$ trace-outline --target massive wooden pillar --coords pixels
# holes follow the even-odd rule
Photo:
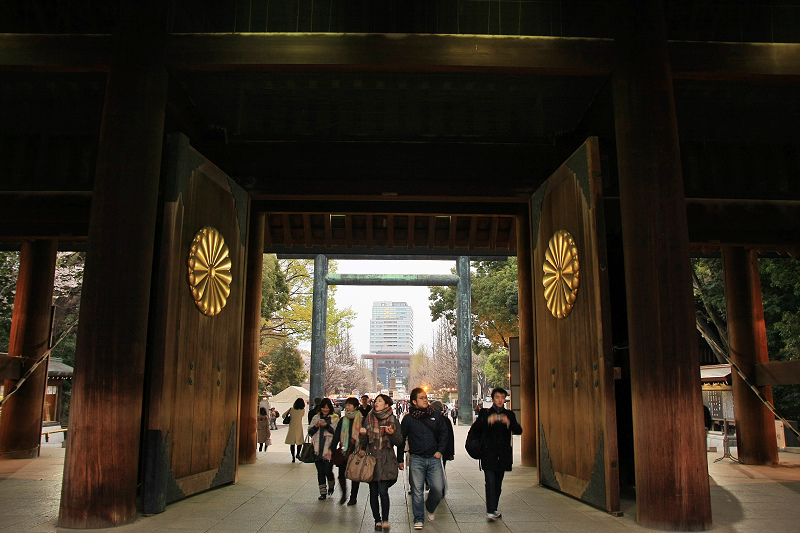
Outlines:
[[[251,213],[248,236],[246,283],[241,390],[239,417],[239,464],[248,464],[256,462],[257,441],[256,436],[257,424],[256,413],[258,402],[258,374],[261,320],[261,305],[263,274],[263,256],[265,225],[265,213]]]
[[[724,246],[722,252],[725,293],[730,354],[732,361],[741,369],[751,382],[755,383],[755,364],[768,362],[768,351],[760,281],[756,252],[738,247]],[[775,426],[775,417],[737,373],[732,372],[733,383],[738,459],[742,464],[778,464],[778,455]],[[761,393],[772,402],[772,387],[761,387]]]
[[[16,287],[9,347],[9,356],[21,358],[23,374],[32,368],[49,347],[53,288],[57,244],[55,240],[22,241],[19,272]],[[38,456],[42,425],[42,414],[47,375],[47,359],[36,369],[4,404],[0,418],[0,458],[32,458]],[[7,380],[4,387],[7,392],[15,385],[15,381]]]
[[[328,258],[323,254],[315,256],[313,289],[312,324],[310,371],[309,379],[310,383],[309,399],[313,402],[315,398],[324,396],[325,350],[326,346],[327,320],[327,286],[326,277],[328,273]]]
[[[677,530],[700,530],[712,526],[698,354],[694,321],[687,224],[672,81],[665,35],[662,3],[657,0],[621,1],[616,3],[616,69],[613,75],[613,89],[628,312],[637,510],[637,519],[643,526]]]
[[[461,256],[457,260],[457,273],[459,280],[457,287],[457,308],[456,312],[457,326],[458,383],[458,396],[459,400],[458,419],[463,425],[471,425],[473,421],[473,411],[471,401],[473,397],[472,388],[472,335],[471,312],[471,291],[470,262],[469,257]]]
[[[110,70],[108,74],[93,193],[76,352],[68,445],[65,462],[58,526],[73,528],[101,528],[125,524],[135,519],[144,376],[158,191],[168,79],[164,61],[165,34],[143,32],[142,27],[153,31],[166,21],[160,1],[121,1],[122,28],[115,34]]]
[[[538,427],[536,405],[536,387],[534,332],[534,308],[533,304],[531,240],[531,220],[527,214],[516,217],[517,241],[518,290],[520,369],[521,396],[520,400],[521,408],[521,418],[520,423],[524,430],[521,439],[521,461],[523,466],[537,466],[537,443]]]

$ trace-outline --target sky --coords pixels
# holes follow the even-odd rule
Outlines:
[[[334,296],[337,308],[349,307],[357,314],[351,334],[353,342],[359,355],[369,353],[369,325],[374,301],[389,301],[406,302],[413,308],[414,318],[414,344],[415,350],[422,344],[430,345],[434,329],[429,310],[429,287],[362,286],[338,285]],[[339,274],[450,274],[451,269],[456,267],[455,260],[444,261],[422,260],[337,260]]]

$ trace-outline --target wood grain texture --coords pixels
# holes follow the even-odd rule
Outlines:
[[[519,403],[521,411],[520,422],[523,428],[521,439],[521,461],[524,466],[534,466],[538,465],[537,448],[538,422],[536,404],[536,396],[535,321],[533,305],[533,284],[530,218],[527,214],[516,217],[516,227],[519,229],[517,233],[518,298],[519,320],[519,364],[520,396]],[[517,401],[513,400],[514,395],[512,390],[512,400],[516,409]]]
[[[176,173],[170,177],[179,193],[174,201],[165,204],[160,253],[160,267],[156,299],[152,374],[153,382],[149,405],[149,428],[170,435],[169,462],[174,477],[186,495],[209,488],[212,479],[220,480],[217,474],[225,454],[232,425],[237,423],[240,413],[241,362],[244,329],[245,252],[237,206],[226,176],[189,146],[185,136],[170,137],[170,168]],[[196,307],[187,281],[189,248],[195,234],[204,226],[212,226],[221,233],[230,251],[232,283],[226,306],[215,316],[204,315]],[[205,472],[214,472],[205,485],[196,476]],[[227,482],[235,481],[235,468]],[[250,415],[255,418],[255,400]]]
[[[631,384],[637,520],[646,527],[680,530],[701,530],[711,527],[711,509],[696,334],[690,269],[688,233],[673,86],[664,27],[662,2],[655,0],[645,0],[637,3],[615,2],[617,67],[612,78],[624,260]]]
[[[8,360],[19,363],[19,368],[23,374],[32,368],[50,346],[51,312],[57,243],[54,239],[22,242],[11,327]],[[11,459],[33,458],[38,456],[41,437],[42,416],[48,365],[45,359],[11,397],[3,404],[0,420],[0,458]],[[10,391],[17,382],[6,380],[5,391]]]
[[[77,341],[70,415],[70,438],[66,454],[58,526],[74,528],[98,528],[122,525],[135,519],[144,390],[144,380],[158,195],[168,77],[163,62],[163,40],[156,34],[143,39],[122,30],[116,41],[107,83],[93,193]],[[158,10],[145,9],[139,2],[140,10],[158,17]]]
[[[263,247],[265,224],[265,217],[263,213],[251,215],[248,231],[247,265],[242,364],[241,395],[239,422],[239,464],[248,464],[256,462],[256,441],[258,396],[258,369],[261,321],[261,302],[263,259]]]
[[[724,246],[722,252],[729,344],[731,360],[738,366],[751,382],[755,381],[757,364],[767,363],[769,359],[760,280],[756,252],[739,247]],[[737,372],[731,372],[735,409],[738,459],[743,464],[778,464],[778,454],[774,416],[753,392]],[[771,386],[760,387],[761,395],[772,401]]]
[[[616,450],[616,433],[613,370],[611,361],[608,304],[602,293],[607,290],[607,280],[600,273],[600,260],[606,253],[598,249],[605,244],[598,237],[597,207],[601,189],[597,140],[592,138],[548,179],[538,218],[536,244],[533,254],[533,279],[538,411],[539,420],[559,490],[612,512],[619,511],[619,492]],[[543,264],[549,239],[558,230],[569,230],[576,243],[580,265],[580,283],[574,309],[564,318],[555,318],[547,307],[543,292]],[[594,471],[599,454],[602,474]],[[603,479],[602,486],[592,485],[594,478]]]

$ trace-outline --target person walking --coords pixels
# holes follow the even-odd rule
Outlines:
[[[322,398],[318,397],[315,397],[313,407],[309,407],[308,420],[308,421],[310,425],[312,419],[319,411],[320,406]]]
[[[390,502],[388,491],[390,487],[396,483],[399,471],[404,468],[402,449],[403,440],[399,424],[392,408],[392,400],[387,394],[378,394],[375,399],[373,405],[360,430],[360,437],[359,442],[363,450],[358,453],[365,455],[364,448],[376,459],[372,480],[369,484],[370,492],[370,504],[375,524],[375,531],[389,530],[389,519]]]
[[[263,407],[259,407],[259,412],[257,416],[257,432],[258,452],[262,451],[262,445],[263,447],[263,451],[266,451],[270,441],[271,433],[269,426],[269,415],[266,408],[262,406]]]
[[[516,419],[515,414],[504,406],[507,395],[506,389],[496,387],[492,392],[492,407],[481,409],[475,422],[475,431],[482,436],[482,447],[480,459],[480,463],[484,472],[487,518],[488,522],[492,522],[501,517],[498,507],[505,471],[512,471],[512,435],[518,435],[522,433],[522,428]]]
[[[319,490],[319,500],[325,500],[327,496],[333,494],[335,484],[330,449],[336,426],[338,425],[339,417],[334,411],[330,398],[323,398],[320,403],[318,411],[313,417],[309,426],[308,433],[312,438],[313,447],[317,458],[315,464],[317,471]]]
[[[447,428],[447,446],[442,458],[443,468],[446,476],[446,462],[454,460],[455,446],[454,433],[452,424],[446,413],[444,405],[441,401],[436,400],[430,403],[431,407],[442,415],[442,418]]]
[[[349,507],[357,503],[357,496],[360,484],[358,481],[351,481],[351,488],[349,502],[347,499],[347,480],[345,477],[345,473],[347,465],[346,460],[355,450],[357,441],[360,436],[360,431],[363,422],[363,418],[360,411],[358,410],[359,402],[354,396],[346,399],[344,406],[344,413],[340,419],[330,446],[330,453],[340,447],[345,458],[345,462],[338,467],[338,477],[340,489],[342,494],[340,499],[339,504],[344,504],[346,500]]]
[[[292,407],[287,410],[282,416],[285,418],[290,415],[289,427],[285,439],[285,443],[290,445],[290,450],[292,457],[292,463],[296,462],[296,457],[299,456],[300,450],[304,441],[303,422],[305,411],[305,401],[299,396],[295,401]]]
[[[269,412],[270,422],[270,430],[277,430],[277,420],[278,414],[277,410],[273,407],[271,407]]]
[[[372,407],[371,407],[370,403],[370,399],[368,394],[363,394],[361,397],[361,406],[358,408],[361,413],[363,418],[365,419]]]
[[[443,417],[430,406],[426,392],[419,387],[412,390],[410,394],[411,403],[408,414],[403,419],[401,425],[403,440],[408,442],[409,460],[409,473],[412,496],[412,509],[414,517],[414,529],[418,530],[423,529],[426,509],[428,521],[434,521],[436,509],[441,500],[444,489],[444,473],[442,459],[447,449],[447,430]],[[426,502],[424,496],[424,488],[426,484],[431,488]]]

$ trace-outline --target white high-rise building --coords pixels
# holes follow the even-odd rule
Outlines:
[[[372,318],[370,322],[370,354],[411,354],[413,350],[413,309],[405,302],[375,301],[372,308]]]

